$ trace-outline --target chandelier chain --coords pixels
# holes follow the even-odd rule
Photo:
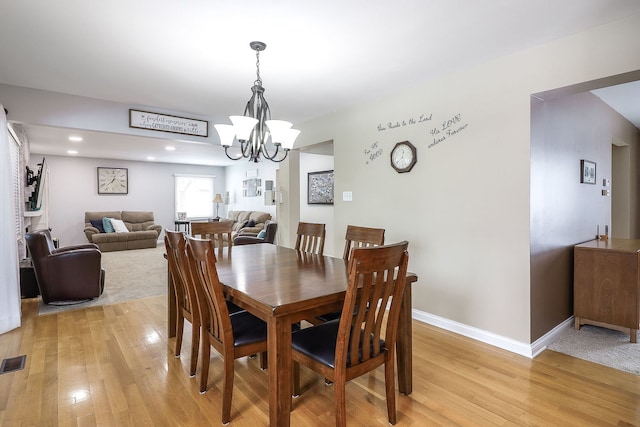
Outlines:
[[[259,55],[260,51],[258,50],[256,50],[256,72],[257,78],[255,82],[254,81],[254,85],[262,85],[262,82],[260,74],[260,67],[259,69],[260,63]]]

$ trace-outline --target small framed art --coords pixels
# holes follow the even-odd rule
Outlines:
[[[329,171],[312,172],[308,174],[308,204],[325,204],[334,205],[334,170],[327,170]]]
[[[591,161],[585,160],[580,160],[580,166],[581,170],[580,181],[581,183],[590,184],[596,184],[596,163]]]

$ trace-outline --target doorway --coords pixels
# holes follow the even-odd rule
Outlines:
[[[612,238],[621,238],[628,239],[632,238],[631,191],[631,151],[629,145],[625,143],[612,142],[612,163],[611,168],[612,174],[610,186],[608,187],[610,191],[611,213],[611,227],[610,234]]]

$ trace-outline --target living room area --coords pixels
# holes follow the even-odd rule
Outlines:
[[[210,217],[188,217],[189,220],[206,220],[218,214],[222,218],[226,218],[229,211],[257,211],[269,213],[274,221],[278,219],[278,200],[266,205],[264,194],[266,181],[272,181],[277,187],[277,165],[272,163],[249,164],[244,162],[236,165],[221,167],[198,165],[74,157],[32,153],[30,163],[33,169],[45,156],[48,169],[49,191],[45,203],[48,214],[47,223],[39,223],[38,227],[50,228],[63,246],[88,242],[85,233],[85,212],[122,210],[127,211],[152,211],[156,222],[165,229],[175,230],[177,217],[175,177],[180,176],[191,176],[214,177],[214,194],[222,194],[225,202],[219,204],[217,212],[212,198],[210,205],[212,213]],[[306,204],[306,187],[307,172],[333,169],[333,156],[305,153],[300,156],[300,174],[305,183],[300,188],[303,193],[295,199],[304,201],[300,207],[301,214],[311,222],[332,223],[333,209],[331,205],[315,206]],[[129,189],[128,194],[118,195],[102,195],[97,192],[96,169],[105,166],[128,169]],[[260,193],[252,197],[243,195],[243,183],[248,175],[260,177]],[[328,249],[333,247],[333,232],[327,237]],[[73,192],[64,190],[73,187]]]

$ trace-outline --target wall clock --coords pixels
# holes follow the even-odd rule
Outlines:
[[[391,151],[390,157],[391,165],[398,173],[402,173],[409,172],[417,162],[417,151],[414,145],[407,141],[398,142]]]
[[[128,194],[128,169],[124,168],[119,168],[97,167],[98,187],[98,194]]]

